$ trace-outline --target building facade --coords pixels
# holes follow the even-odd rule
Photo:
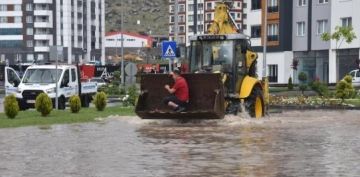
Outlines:
[[[258,53],[257,73],[259,77],[263,76],[263,48],[266,36],[267,42],[266,71],[270,83],[287,83],[289,77],[293,77],[293,74],[291,70],[291,63],[293,58],[292,45],[292,11],[293,1],[285,0],[267,0],[267,7],[265,5],[265,0],[247,0],[245,9],[244,10],[247,17],[245,21],[244,30],[245,34],[251,37],[252,48]],[[265,36],[265,19],[267,23],[267,33]],[[265,8],[267,8],[267,15],[265,17]]]
[[[14,0],[10,1],[0,1],[0,60],[3,62],[7,61],[10,65],[20,62],[47,61],[53,61],[56,59],[50,58],[50,46],[63,46],[63,61],[68,63],[85,62],[92,60],[97,60],[104,63],[105,59],[105,37],[105,0],[76,0],[72,1],[64,0]]]
[[[216,3],[222,0],[197,0],[197,5],[196,6],[194,0],[178,0],[178,43],[189,45],[189,36],[194,35],[196,27],[196,34],[206,34],[208,30],[214,19],[214,14]],[[230,14],[234,20],[240,31],[242,31],[244,18],[243,13],[243,0],[233,0],[232,6],[230,10]],[[169,40],[175,40],[175,17],[174,13],[175,7],[175,0],[169,0]],[[195,12],[196,14],[196,20],[195,17]]]

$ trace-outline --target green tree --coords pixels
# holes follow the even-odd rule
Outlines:
[[[324,41],[336,40],[336,48],[337,49],[341,46],[344,41],[347,43],[351,43],[356,37],[355,32],[354,32],[352,27],[351,26],[347,27],[348,26],[344,27],[336,26],[335,28],[335,32],[331,34],[332,33],[326,32],[321,35],[321,39]]]
[[[290,76],[288,80],[288,90],[293,90],[293,89],[294,85],[293,87],[292,77]]]
[[[298,76],[299,81],[300,81],[299,88],[301,91],[303,95],[304,93],[304,92],[307,88],[307,83],[306,85],[307,77],[307,76],[305,72],[300,72]]]
[[[336,94],[335,94],[337,98],[341,98],[341,99],[343,103],[344,99],[347,99],[355,97],[356,93],[354,87],[352,85],[352,77],[349,75],[348,75],[343,78],[345,79],[343,79],[337,83],[336,88]]]

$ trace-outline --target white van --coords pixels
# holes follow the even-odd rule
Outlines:
[[[349,75],[353,76],[352,77],[352,82],[353,86],[358,87],[360,87],[360,69],[356,69],[358,70],[351,70],[353,71],[349,72]]]

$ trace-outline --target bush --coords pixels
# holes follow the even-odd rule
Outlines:
[[[336,91],[335,95],[337,98],[341,98],[343,102],[345,98],[346,99],[347,99],[355,97],[356,93],[354,87],[352,85],[352,77],[348,75],[346,76],[345,76],[343,80],[339,81],[336,86]]]
[[[70,109],[72,113],[78,113],[80,111],[81,107],[81,101],[79,96],[75,95],[71,96],[69,99]]]
[[[315,81],[310,84],[310,88],[314,91],[320,96],[327,96],[329,95],[329,91],[327,85],[319,81]]]
[[[294,84],[293,86],[292,77],[289,77],[288,82],[288,90],[293,90]]]
[[[94,96],[93,101],[93,103],[98,111],[103,111],[105,108],[107,104],[107,95],[103,92],[99,92]]]
[[[38,95],[36,99],[35,106],[36,110],[41,113],[42,116],[44,117],[48,115],[49,115],[53,108],[52,100],[49,98],[47,94],[43,93],[42,93]]]
[[[13,95],[8,95],[10,96],[6,96],[4,100],[4,109],[5,113],[8,118],[12,119],[16,117],[19,111],[19,105],[17,101],[15,96]]]
[[[305,93],[303,92],[307,89],[306,80],[307,82],[307,77],[306,73],[302,72],[300,72],[298,76],[299,81],[300,81],[299,88],[301,91],[303,95]]]
[[[129,87],[127,91],[127,96],[126,94],[124,98],[123,96],[123,106],[127,106],[130,105],[135,106],[137,102],[138,96],[138,92],[136,86],[137,85],[133,85]]]
[[[300,72],[298,76],[298,78],[301,83],[305,83],[307,80],[307,76],[305,72]]]

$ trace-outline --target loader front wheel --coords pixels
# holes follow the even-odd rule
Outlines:
[[[255,87],[249,97],[245,99],[245,103],[246,109],[250,115],[252,117],[256,118],[260,118],[264,116],[264,100],[262,91],[259,87]]]

